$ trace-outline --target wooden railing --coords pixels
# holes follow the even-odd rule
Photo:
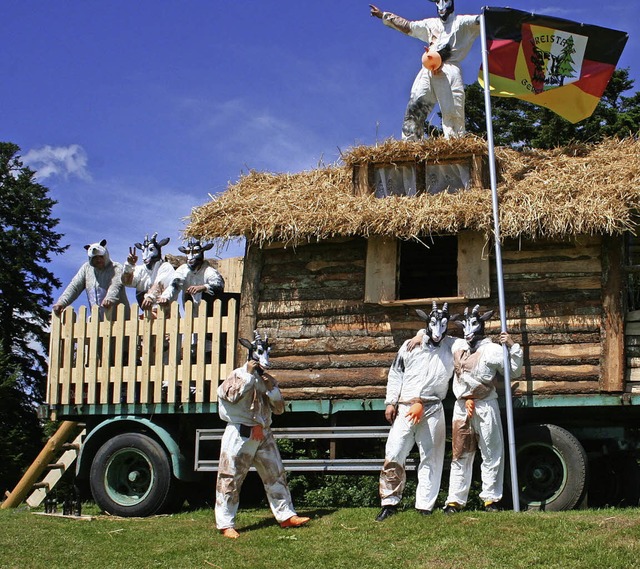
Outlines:
[[[209,317],[203,307],[201,314],[194,316],[193,303],[187,303],[181,316],[179,304],[174,301],[167,310],[158,310],[157,315],[147,310],[139,318],[137,305],[131,305],[131,318],[126,317],[123,305],[109,311],[100,319],[99,308],[94,306],[88,318],[87,307],[81,306],[76,314],[70,306],[59,316],[52,314],[47,402],[50,406],[71,405],[174,403],[194,402],[198,403],[215,402],[218,383],[233,370],[237,322],[237,299],[215,300]]]

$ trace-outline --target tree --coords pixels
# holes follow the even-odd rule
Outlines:
[[[25,441],[33,439],[33,425],[37,423],[35,404],[42,402],[45,392],[48,343],[48,330],[53,289],[61,284],[45,266],[54,254],[61,254],[67,247],[58,245],[62,235],[54,231],[59,219],[52,218],[52,208],[56,202],[49,197],[47,188],[35,181],[35,173],[23,164],[18,156],[19,147],[11,143],[0,143],[0,269],[0,402],[0,426],[4,440],[1,455],[5,458],[8,448],[14,448],[12,455],[24,467],[27,461],[33,458]],[[18,480],[0,480],[0,492],[6,486]],[[0,473],[10,476],[6,470]],[[37,445],[42,445],[38,437]]]
[[[636,136],[640,131],[640,91],[628,96],[622,95],[633,88],[634,80],[629,78],[629,69],[616,69],[601,99],[592,116],[577,123],[573,124],[547,109],[515,98],[491,97],[492,115],[495,144],[499,146],[549,148],[566,145],[577,142],[596,143],[607,137],[617,137]],[[484,91],[477,82],[466,87],[466,131],[486,138],[486,127],[484,101]]]

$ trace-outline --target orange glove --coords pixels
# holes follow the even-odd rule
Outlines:
[[[422,418],[424,407],[422,402],[419,401],[412,404],[409,409],[405,416],[409,418],[410,423],[414,424],[418,424]]]
[[[260,441],[264,439],[264,435],[263,428],[261,425],[257,425],[251,428],[251,434],[250,438],[254,440]]]
[[[472,417],[475,409],[475,403],[473,399],[467,399],[465,402],[467,417],[470,418]]]

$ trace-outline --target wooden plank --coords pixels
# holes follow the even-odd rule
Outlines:
[[[203,380],[206,375],[206,365],[205,361],[206,353],[206,348],[207,330],[211,328],[208,324],[208,319],[206,313],[205,306],[200,306],[204,314],[198,314],[198,318],[195,322],[195,331],[197,336],[196,355],[196,362],[194,375],[191,378],[192,383],[195,377],[196,384],[199,383],[203,385]],[[183,399],[185,395],[183,384]],[[215,303],[214,305],[214,313],[215,311]],[[215,301],[217,304],[219,301]]]
[[[640,322],[640,310],[633,310],[635,311],[630,311],[626,313],[625,320],[627,322]]]
[[[99,375],[101,383],[100,388],[100,403],[105,404],[109,403],[110,367],[112,352],[112,330],[113,322],[109,319],[105,318],[100,322],[101,342],[101,352],[98,363],[99,365]]]
[[[62,321],[61,316],[52,311],[51,316],[51,324],[49,348],[49,358],[48,376],[46,396],[46,400],[50,405],[55,406],[59,403],[60,359],[62,340]]]
[[[211,351],[211,372],[207,374],[206,379],[209,384],[210,390],[210,401],[215,401],[217,393],[214,396],[220,377],[220,359],[221,347],[222,319],[221,302],[215,300],[213,308],[213,321]],[[204,401],[204,388],[205,376],[201,378],[197,378],[196,389],[196,402]],[[231,354],[236,349],[233,344]],[[227,336],[227,341],[230,342],[230,336]]]
[[[115,308],[114,334],[114,338],[116,342],[115,348],[113,372],[111,376],[113,384],[112,403],[116,404],[120,403],[122,398],[123,376],[123,370],[125,354],[125,307],[121,302]]]
[[[244,257],[234,257],[232,258],[226,258],[218,260],[218,269],[225,282],[225,292],[230,293],[240,293],[241,291],[244,265]]]
[[[600,370],[599,365],[584,364],[582,365],[536,365],[530,366],[527,371],[527,376],[537,381],[542,381],[546,380],[554,382],[581,381],[589,380],[598,381],[600,374]]]
[[[185,312],[182,324],[183,349],[187,351],[187,344],[190,348],[191,339],[194,332],[194,304],[191,302],[185,304]],[[194,367],[191,361],[190,352],[189,355],[182,358],[180,368],[179,379],[183,386],[188,385],[193,374]]]
[[[87,369],[85,363],[87,355],[86,351],[88,346],[86,338],[87,332],[87,306],[80,306],[76,320],[75,325],[74,335],[76,339],[76,346],[75,363],[73,371],[73,381],[75,385],[75,392],[73,402],[77,405],[82,405],[87,379],[85,374]]]
[[[586,259],[570,260],[545,260],[526,263],[515,263],[503,265],[503,271],[505,275],[524,274],[537,274],[541,276],[546,276],[550,274],[556,273],[560,274],[564,273],[599,274],[601,269],[601,263],[599,258],[595,257],[590,257]]]
[[[602,259],[603,263],[602,278],[602,288],[603,310],[601,341],[602,350],[600,382],[601,389],[606,392],[619,392],[624,391],[624,351],[625,335],[624,324],[625,310],[623,294],[626,277],[621,269],[624,257],[623,252],[624,243],[621,237],[602,236]]]
[[[600,343],[586,343],[584,344],[548,345],[540,346],[524,346],[525,353],[530,364],[557,363],[561,364],[586,363],[595,364],[599,363],[600,355]]]
[[[130,404],[135,402],[136,387],[140,379],[138,361],[141,356],[138,352],[140,346],[139,337],[139,328],[142,323],[138,317],[138,306],[134,303],[131,307],[131,316],[130,320],[126,322],[125,327],[129,342],[129,357],[128,364],[126,368],[126,380],[127,384],[126,395],[126,402]]]
[[[514,395],[536,394],[537,395],[560,395],[583,394],[600,393],[598,380],[560,381],[549,382],[541,381],[533,381],[529,382],[517,380],[511,383],[514,387]]]
[[[489,257],[490,245],[483,233],[474,231],[461,231],[458,235],[458,255],[457,266],[458,296],[473,299],[481,299],[490,297],[491,293],[490,284],[490,270]]]
[[[88,346],[88,364],[85,375],[87,386],[87,395],[86,404],[93,405],[97,403],[98,387],[99,378],[98,373],[99,327],[99,321],[98,306],[92,307],[87,330],[89,339]]]
[[[505,288],[509,287],[511,293],[516,292],[554,291],[583,290],[600,289],[601,284],[599,275],[576,275],[556,274],[528,277],[522,274],[514,275],[504,274]]]
[[[228,313],[222,329],[226,332],[226,338],[227,342],[225,367],[220,366],[220,371],[217,377],[212,377],[211,394],[211,401],[217,401],[217,384],[219,380],[224,380],[239,363],[241,360],[234,361],[234,353],[237,355],[236,346],[239,346],[238,340],[239,336],[239,330],[240,326],[237,315],[237,306],[236,299],[230,298],[228,306]]]
[[[162,402],[162,373],[165,361],[165,352],[164,348],[165,344],[166,324],[167,316],[164,307],[158,307],[157,316],[152,322],[153,340],[155,348],[153,355],[152,372],[149,378],[153,385],[153,402],[158,403]]]
[[[167,386],[167,403],[172,404],[176,402],[176,398],[178,379],[177,371],[179,362],[183,355],[185,349],[188,351],[189,338],[182,338],[179,333],[180,323],[179,308],[177,302],[172,302],[170,306],[170,311],[167,323],[166,333],[168,338],[167,362],[163,367],[163,381]]]
[[[71,378],[74,362],[74,345],[73,330],[75,319],[75,313],[68,306],[64,313],[64,321],[62,333],[62,339],[63,353],[62,360],[63,366],[61,369],[61,385],[60,404],[68,404],[70,400]]]
[[[140,402],[151,402],[149,389],[150,389],[151,374],[152,356],[153,352],[152,347],[152,326],[153,318],[150,310],[145,310],[141,322],[142,326],[141,335],[141,354],[140,393]]]
[[[376,303],[395,300],[396,296],[397,252],[397,243],[395,239],[381,236],[371,235],[368,240],[366,262],[366,268],[364,298],[364,303]]]

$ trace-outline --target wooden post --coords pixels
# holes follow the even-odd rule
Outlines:
[[[247,243],[246,247],[244,268],[242,282],[240,312],[238,326],[238,338],[243,337],[253,341],[253,333],[256,326],[259,301],[259,286],[261,277],[263,261],[263,250],[258,246]],[[230,369],[232,369],[246,361],[246,349],[238,344],[235,347],[235,362]]]
[[[624,285],[623,256],[623,238],[616,236],[603,236],[601,245],[602,267],[602,319],[601,330],[600,389],[605,392],[624,392],[625,357],[624,350],[625,335]]]
[[[5,501],[0,505],[0,509],[6,509],[16,507],[25,499],[46,468],[50,463],[63,444],[67,442],[79,427],[78,422],[68,421],[63,421],[56,432],[46,443],[42,450]]]

